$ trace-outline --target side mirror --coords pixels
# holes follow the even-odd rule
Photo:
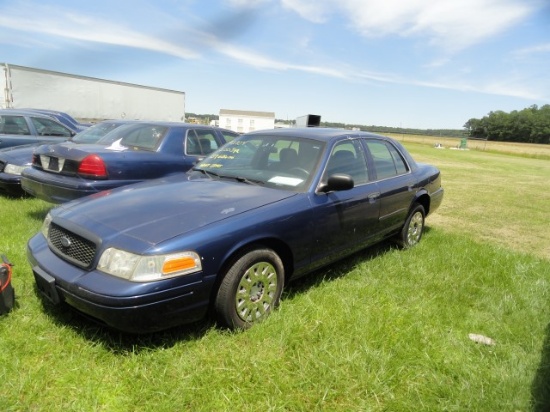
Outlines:
[[[326,193],[334,191],[343,191],[352,189],[354,187],[354,183],[353,179],[350,175],[337,173],[337,174],[330,175],[326,183],[320,186],[319,191]]]

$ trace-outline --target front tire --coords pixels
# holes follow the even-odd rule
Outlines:
[[[420,242],[424,230],[425,220],[425,209],[421,204],[415,203],[410,212],[401,231],[396,238],[397,243],[402,247],[406,249],[414,246]]]
[[[284,266],[279,256],[271,249],[257,248],[244,253],[229,267],[222,280],[216,296],[215,305],[216,316],[219,324],[230,329],[246,329],[265,319],[278,304],[281,296],[284,284]]]

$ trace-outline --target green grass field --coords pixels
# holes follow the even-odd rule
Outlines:
[[[430,146],[404,142],[417,160],[436,164],[442,171],[446,194],[442,207],[427,220],[428,227],[421,244],[405,252],[385,243],[326,268],[288,286],[280,308],[267,320],[246,332],[235,333],[219,330],[207,321],[148,336],[129,336],[107,331],[73,313],[44,305],[36,293],[32,274],[25,257],[25,241],[37,231],[50,205],[35,199],[0,198],[0,250],[15,263],[13,283],[17,294],[17,306],[13,312],[0,318],[0,407],[2,411],[415,411],[550,411],[550,252],[548,180],[550,161],[481,151],[436,150]],[[469,339],[470,332],[493,338],[494,346],[478,344]]]

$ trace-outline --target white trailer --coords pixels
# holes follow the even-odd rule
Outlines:
[[[8,64],[0,62],[0,82],[4,92],[0,104],[0,108],[11,108],[20,109],[25,108],[46,109],[68,113],[77,119],[84,122],[112,119],[125,119],[175,121],[185,121],[185,92],[171,90],[69,74]]]

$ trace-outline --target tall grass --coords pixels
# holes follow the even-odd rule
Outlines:
[[[14,261],[14,278],[18,307],[0,320],[0,408],[7,411],[146,411],[223,411],[227,410],[306,411],[407,411],[416,410],[550,411],[550,309],[549,300],[550,264],[545,247],[536,245],[549,239],[543,222],[549,222],[546,203],[537,201],[548,184],[542,176],[549,171],[550,163],[484,153],[444,151],[413,145],[409,148],[418,159],[440,165],[447,194],[441,209],[428,219],[428,230],[419,246],[403,252],[387,242],[319,271],[287,287],[280,307],[268,320],[243,333],[232,333],[217,329],[208,321],[146,336],[127,336],[104,329],[67,310],[44,305],[35,292],[32,274],[25,257],[25,241],[38,230],[49,205],[38,200],[0,198],[0,249]],[[470,332],[493,338],[495,346],[479,344],[469,339]],[[498,235],[504,229],[515,242]]]
[[[488,242],[507,247],[511,249],[534,254],[550,259],[550,231],[546,230],[550,220],[548,180],[550,173],[550,161],[477,151],[442,150],[411,143],[405,145],[413,152],[417,160],[437,165],[442,170],[443,184],[446,190],[444,203],[439,211],[430,221],[434,225],[443,227]]]

